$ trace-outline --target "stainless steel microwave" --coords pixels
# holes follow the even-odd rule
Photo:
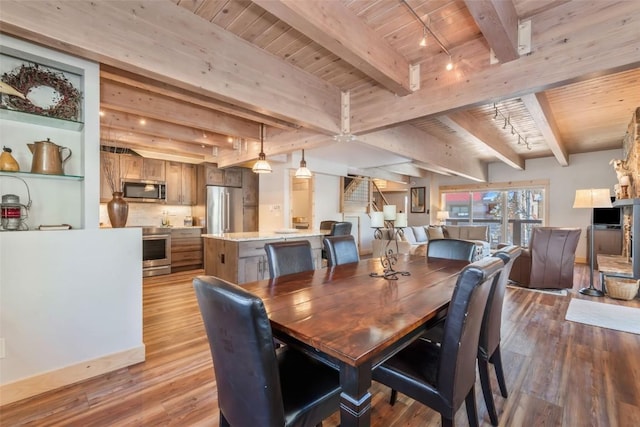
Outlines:
[[[123,186],[124,199],[131,202],[145,202],[166,203],[166,183],[161,181],[139,180],[124,180],[122,184]]]

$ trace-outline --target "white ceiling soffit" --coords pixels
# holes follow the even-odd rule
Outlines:
[[[355,141],[349,142],[339,142],[319,147],[315,147],[310,151],[314,157],[318,157],[330,159],[332,158],[339,162],[347,165],[351,168],[363,169],[380,167],[398,163],[406,163],[411,161],[411,159],[391,153],[385,150],[375,148],[370,145]],[[339,145],[339,152],[337,143]]]

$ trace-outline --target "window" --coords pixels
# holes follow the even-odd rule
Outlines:
[[[497,247],[498,243],[506,243],[527,246],[529,242],[532,227],[544,225],[546,208],[547,181],[519,186],[515,183],[505,184],[492,184],[490,189],[481,189],[476,186],[441,187],[441,207],[449,212],[448,224],[486,224],[489,228],[490,243],[493,248]]]

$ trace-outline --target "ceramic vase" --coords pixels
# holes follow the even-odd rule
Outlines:
[[[110,221],[113,228],[120,228],[125,227],[128,215],[128,202],[124,200],[122,192],[113,192],[113,198],[107,204],[107,210]]]

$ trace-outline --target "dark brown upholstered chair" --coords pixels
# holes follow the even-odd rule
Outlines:
[[[521,255],[514,264],[509,279],[521,285],[532,288],[573,288],[575,253],[581,232],[579,228],[534,227],[532,231],[529,248],[523,251]]]
[[[321,221],[320,225],[320,229],[323,230],[331,230],[333,225],[334,224],[338,221],[330,220],[324,220],[326,221]]]
[[[421,339],[415,341],[371,372],[373,379],[401,392],[439,412],[443,426],[453,426],[453,418],[464,400],[470,426],[477,426],[478,422],[474,391],[476,368],[476,357],[482,320],[490,291],[504,264],[499,258],[486,257],[467,266],[461,273],[457,281],[444,325],[442,342],[440,346]]]
[[[269,243],[265,244],[265,248],[270,275],[272,279],[285,275],[314,270],[313,255],[310,242],[306,240],[288,241]]]
[[[352,227],[352,222],[345,222],[331,221],[332,223],[330,229],[330,233],[326,236],[331,236],[350,235]],[[323,259],[328,259],[327,251],[323,248],[321,255]],[[322,221],[325,222],[330,222],[328,221]],[[323,229],[322,226],[321,224],[321,229]]]
[[[492,424],[498,426],[498,420],[490,384],[488,366],[489,362],[494,365],[499,386],[503,397],[507,399],[508,395],[503,371],[500,351],[501,331],[501,324],[503,301],[509,274],[515,261],[521,254],[522,248],[516,245],[503,247],[492,256],[502,259],[504,265],[503,270],[491,289],[483,317],[480,334],[477,358],[481,385],[487,410]],[[422,338],[438,345],[442,342],[444,326],[444,319],[424,334]]]
[[[328,264],[329,267],[342,264],[358,262],[359,260],[359,255],[357,246],[355,242],[355,238],[351,235],[342,235],[340,236],[328,236],[323,239],[323,245],[327,254]]]
[[[286,346],[276,351],[274,347],[271,326],[261,299],[238,286],[209,276],[201,276],[194,279],[193,284],[209,341],[217,387],[220,426],[316,426],[339,409],[340,391],[338,372]]]
[[[476,246],[474,242],[465,240],[451,239],[435,239],[428,242],[427,253],[427,257],[442,258],[458,260],[465,260],[472,262],[475,256]]]
[[[332,225],[330,235],[331,236],[347,235],[351,234],[352,224],[351,222],[336,222]]]

